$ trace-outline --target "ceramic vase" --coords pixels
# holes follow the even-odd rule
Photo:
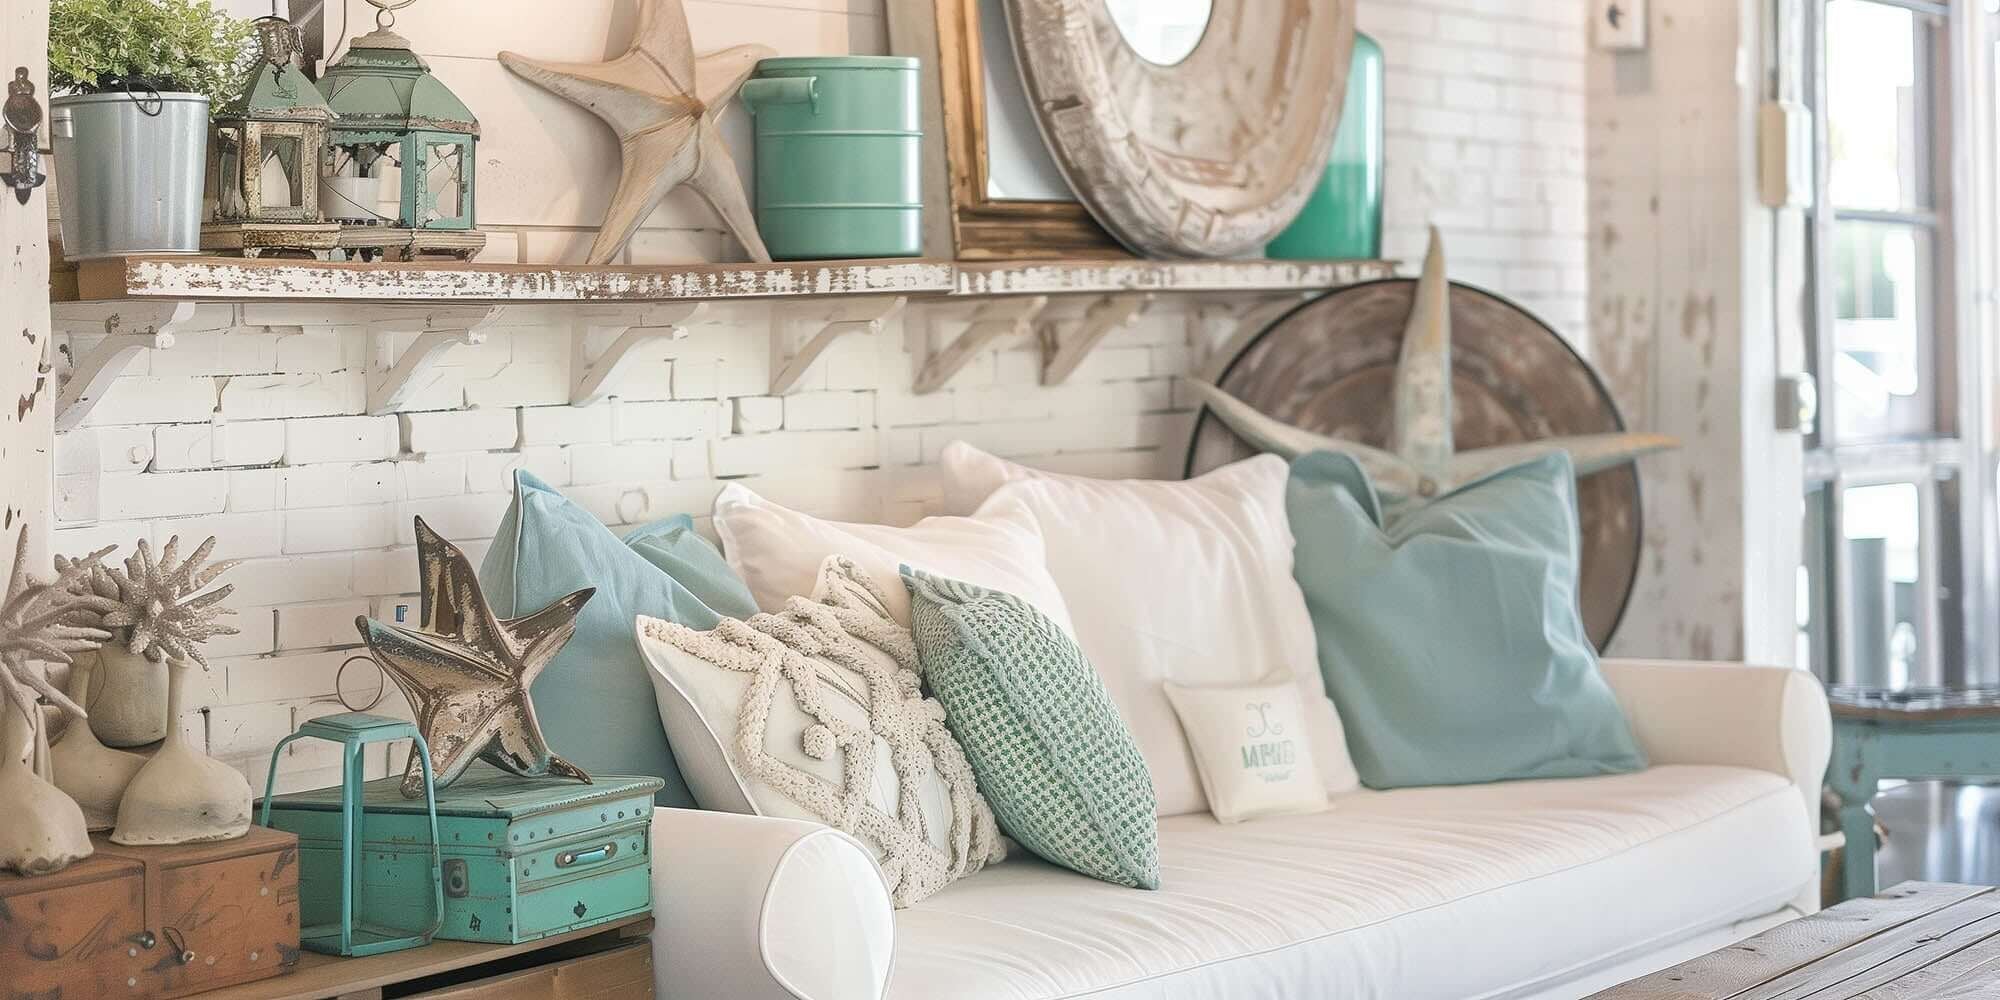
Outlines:
[[[169,659],[168,713],[171,720],[163,745],[133,777],[120,802],[112,841],[122,845],[162,845],[231,839],[245,834],[251,822],[251,790],[246,778],[235,769],[206,755],[191,745],[178,722],[187,672],[194,668],[183,660]]]
[[[51,749],[53,779],[58,787],[79,804],[90,831],[108,830],[114,826],[120,801],[131,780],[147,761],[143,756],[106,747],[84,720],[73,719]],[[72,665],[68,694],[80,704],[87,704],[87,694],[97,660],[93,657],[81,656]]]
[[[91,654],[98,659],[97,691],[88,706],[90,727],[104,744],[110,747],[127,748],[158,742],[166,736],[170,716],[168,706],[169,667],[165,662],[151,660],[126,648],[129,637],[123,630],[95,653],[77,657],[79,665]]]
[[[92,852],[82,808],[48,780],[51,757],[40,726],[10,705],[0,705],[0,745],[8,748],[0,762],[0,871],[11,870],[28,876],[53,873]],[[32,742],[32,766],[14,751],[25,742]]]

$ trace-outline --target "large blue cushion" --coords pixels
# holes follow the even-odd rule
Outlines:
[[[1321,672],[1342,719],[1355,766],[1366,786],[1384,788],[1610,774],[1646,766],[1584,631],[1577,602],[1579,546],[1573,469],[1566,453],[1552,453],[1460,487],[1426,504],[1409,504],[1386,519],[1371,483],[1356,462],[1343,455],[1320,451],[1294,460],[1287,488],[1287,512],[1296,540],[1295,572],[1313,620]]]
[[[635,636],[635,617],[643,614],[700,629],[713,628],[722,617],[746,617],[756,610],[742,584],[684,516],[641,527],[632,533],[630,546],[584,510],[529,473],[516,474],[514,498],[480,570],[481,585],[496,614],[506,618],[532,612],[573,591],[596,588],[577,618],[575,634],[532,685],[532,700],[542,729],[553,750],[591,773],[659,776],[666,782],[657,797],[661,805],[690,807],[694,804],[670,752]],[[698,593],[727,607],[713,607]]]

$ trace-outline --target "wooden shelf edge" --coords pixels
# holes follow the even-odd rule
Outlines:
[[[631,302],[944,292],[952,290],[955,271],[949,262],[919,259],[854,260],[763,264],[698,264],[643,266],[599,266],[531,264],[385,263],[332,262],[193,256],[141,256],[80,262],[76,270],[75,293],[79,300],[147,299],[156,298],[209,301],[530,302]]]
[[[621,303],[820,298],[861,295],[904,296],[912,299],[1122,293],[1249,293],[1324,290],[1394,275],[1394,262],[1381,260],[1265,260],[1176,261],[1086,258],[1036,261],[949,261],[913,258],[748,264],[689,264],[646,266],[331,262],[199,256],[135,256],[86,261],[52,276],[52,301],[168,300],[205,302],[542,303]]]

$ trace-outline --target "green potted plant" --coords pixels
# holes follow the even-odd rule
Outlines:
[[[195,252],[199,243],[209,109],[225,105],[248,72],[251,23],[231,16],[207,0],[52,0],[50,18],[51,121],[65,254],[73,259],[146,252]]]

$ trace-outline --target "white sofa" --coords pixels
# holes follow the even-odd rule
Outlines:
[[[1325,812],[1221,826],[1204,813],[1160,821],[1161,890],[1115,888],[1018,853],[906,910],[893,910],[868,852],[852,838],[812,823],[662,808],[654,818],[655,973],[661,998],[805,998],[809,1000],[1047,1000],[1051,998],[1573,998],[1705,952],[1817,908],[1816,809],[1831,738],[1826,703],[1818,684],[1804,672],[1721,664],[1606,660],[1602,666],[1653,766],[1640,774],[1349,794]]]

